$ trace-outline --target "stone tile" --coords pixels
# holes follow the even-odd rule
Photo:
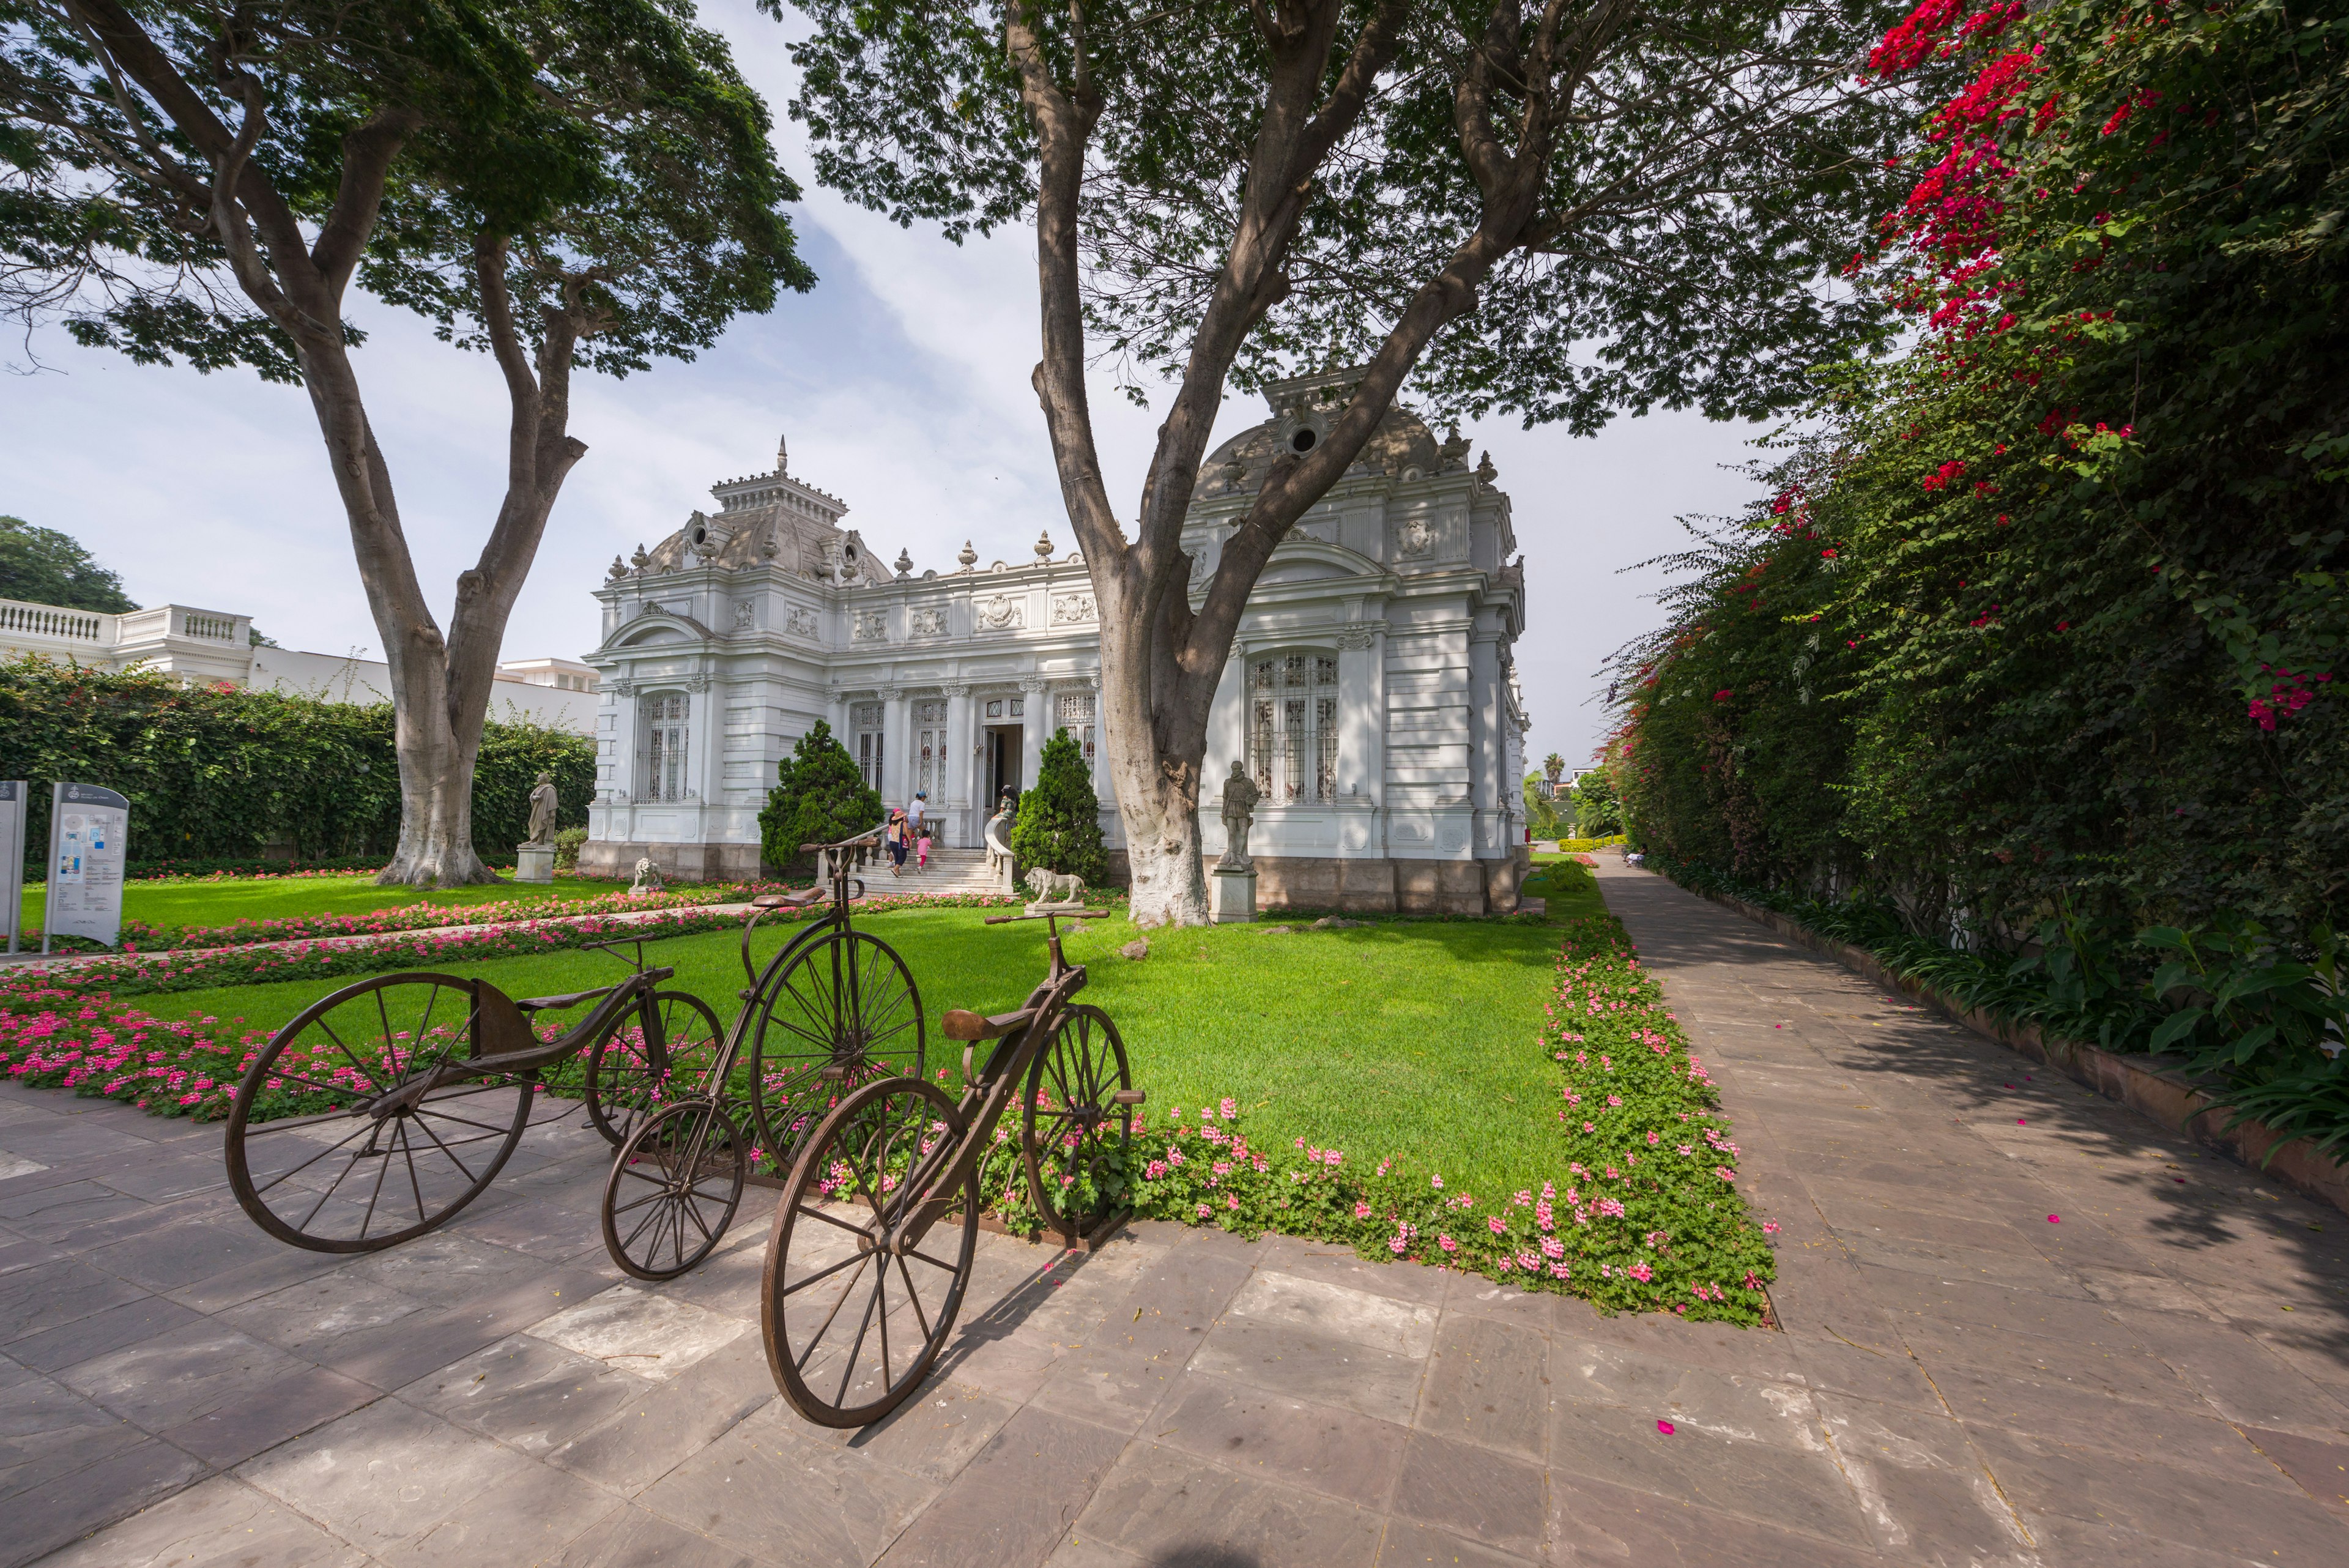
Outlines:
[[[1534,1556],[1542,1547],[1547,1526],[1544,1479],[1541,1466],[1423,1430],[1413,1433],[1393,1492],[1394,1513],[1523,1556]]]
[[[89,1250],[82,1255],[95,1267],[160,1292],[185,1286],[254,1262],[281,1258],[285,1245],[258,1230],[239,1212],[233,1224],[179,1224]]]
[[[747,1417],[772,1404],[778,1396],[758,1337],[746,1335],[732,1341],[678,1376],[647,1386],[638,1397],[621,1407],[601,1425],[550,1451],[547,1462],[631,1496],[687,1461]]]
[[[99,1453],[77,1445],[69,1463],[54,1466],[52,1480],[5,1496],[5,1533],[0,1533],[0,1568],[16,1568],[91,1534],[191,1484],[205,1473],[202,1463],[162,1440],[142,1438]],[[11,1484],[6,1471],[0,1471],[0,1489]]]
[[[27,1240],[16,1236],[14,1232],[0,1230],[0,1277],[66,1257],[67,1253],[52,1243]]]
[[[1810,1453],[1826,1452],[1814,1395],[1802,1386],[1687,1366],[1642,1353],[1582,1341],[1562,1341],[1555,1347],[1551,1361],[1556,1420],[1578,1420],[1579,1405],[1612,1407],[1651,1422],[1666,1418],[1686,1431]]]
[[[8,1357],[36,1371],[54,1371],[201,1321],[201,1315],[165,1298],[140,1293],[119,1303],[6,1344]]]
[[[2313,1498],[2349,1517],[2349,1442],[2337,1434],[2321,1438],[2253,1427],[2242,1434],[2265,1457]]]
[[[1265,1269],[1440,1308],[1455,1275],[1453,1272],[1406,1262],[1370,1260],[1331,1243],[1290,1237],[1270,1236],[1261,1266]]]
[[[1447,1314],[1440,1324],[1415,1423],[1420,1428],[1481,1446],[1499,1449],[1537,1462],[1545,1456],[1552,1380],[1549,1367],[1551,1342],[1531,1329],[1494,1320]]]
[[[563,1261],[600,1251],[604,1245],[595,1210],[563,1206],[540,1199],[527,1199],[502,1203],[485,1213],[467,1212],[464,1231],[466,1240],[494,1245],[536,1258]]]
[[[895,1568],[953,1564],[986,1565],[1040,1563],[1066,1535],[1127,1442],[1120,1434],[1031,1408],[1016,1413],[969,1461],[932,1506],[892,1545],[885,1560]]]
[[[2028,1514],[2029,1527],[2044,1561],[2056,1568],[2274,1568],[2275,1557],[2260,1562],[2230,1552],[2211,1552],[2122,1529],[2054,1515]]]
[[[496,1497],[526,1484],[536,1467],[522,1457],[396,1399],[384,1399],[249,1462],[237,1472],[244,1480],[378,1555],[427,1532],[479,1497],[493,1507]]]
[[[652,1382],[533,1336],[512,1336],[437,1371],[399,1390],[400,1398],[526,1454],[542,1457],[568,1444],[651,1392]]]
[[[625,1508],[622,1499],[566,1473],[533,1464],[513,1479],[502,1482],[494,1492],[378,1554],[384,1568],[429,1568],[432,1565],[535,1564],[548,1561],[601,1521]]]
[[[752,1557],[737,1548],[685,1529],[636,1507],[625,1506],[603,1518],[546,1563],[546,1568],[761,1568]]]
[[[223,1324],[202,1320],[69,1367],[57,1374],[60,1381],[141,1428],[159,1433],[212,1414],[241,1408],[273,1383],[307,1369],[305,1363]]]
[[[295,1283],[328,1274],[348,1266],[348,1257],[284,1246],[273,1252],[188,1284],[172,1287],[162,1293],[170,1299],[200,1312],[217,1312],[264,1296]]]
[[[57,1256],[0,1275],[0,1345],[12,1345],[111,1308],[151,1299],[140,1287],[93,1268],[78,1258]]]
[[[308,1278],[214,1314],[218,1320],[264,1341],[314,1360],[329,1361],[354,1338],[432,1311],[431,1303],[346,1270]]]
[[[1150,1440],[1206,1459],[1225,1468],[1320,1492],[1373,1510],[1384,1511],[1401,1468],[1411,1434],[1406,1428],[1330,1406],[1312,1404],[1221,1378],[1193,1374],[1183,1376],[1151,1421]]]
[[[2075,1386],[2059,1382],[2028,1379],[1967,1368],[1944,1373],[1940,1384],[1951,1413],[1971,1427],[1992,1427],[2051,1439],[2072,1449],[2098,1451],[2121,1458],[2188,1464],[2252,1487],[2283,1484],[2273,1466],[2255,1451],[2241,1431],[2205,1407],[2200,1413],[2085,1393]]]
[[[2203,1398],[2169,1366],[2135,1345],[2095,1345],[2027,1335],[2002,1335],[1993,1329],[1912,1322],[1905,1335],[1911,1352],[1946,1392],[1951,1378],[1964,1378],[1972,1368],[2023,1380],[2068,1384],[2086,1396],[2124,1398],[2199,1411],[2209,1409]],[[2126,1329],[2115,1338],[2128,1338]]]
[[[257,1383],[241,1382],[190,1419],[162,1428],[159,1436],[217,1467],[231,1467],[285,1441],[358,1409],[380,1396],[373,1387],[322,1367],[301,1366]]]
[[[1095,1539],[1072,1533],[1046,1560],[1045,1568],[1153,1568],[1144,1558]]]
[[[1323,1334],[1394,1354],[1423,1358],[1432,1350],[1438,1311],[1353,1288],[1270,1272],[1258,1272],[1232,1299],[1226,1314]]]
[[[42,1568],[367,1568],[365,1552],[233,1477],[215,1477],[182,1490],[50,1556]]]
[[[1877,1546],[1889,1554],[1950,1568],[2005,1563],[2019,1568],[2036,1568],[2029,1538],[1971,1445],[1965,1428],[1949,1417],[1826,1393],[1817,1397],[1826,1428]]]
[[[2266,1426],[2349,1429],[2349,1407],[2233,1325],[2212,1325],[2191,1318],[2118,1307],[2113,1314],[2157,1356],[2230,1419]]]
[[[1583,1568],[1880,1568],[1885,1560],[1870,1549],[1755,1522],[1753,1519],[1583,1477],[1553,1476],[1550,1499],[1551,1526],[1547,1562]]]
[[[1559,1478],[1612,1483],[1857,1546],[1870,1543],[1856,1498],[1823,1442],[1816,1452],[1678,1428],[1667,1437],[1650,1413],[1560,1401],[1552,1428],[1550,1468]]]
[[[45,1163],[0,1148],[0,1183],[47,1171],[50,1168]]]
[[[797,1418],[771,1408],[736,1427],[640,1494],[639,1505],[692,1532],[787,1568],[870,1563],[890,1545],[938,1494],[938,1486],[809,1439],[799,1431]]]
[[[0,1501],[46,1490],[69,1491],[78,1490],[73,1476],[140,1444],[145,1437],[138,1429],[49,1378],[30,1375],[0,1390]]]
[[[1829,1334],[1788,1334],[1785,1339],[1793,1367],[1788,1378],[1813,1389],[1832,1389],[1878,1401],[1935,1411],[1943,1408],[1942,1396],[1896,1337],[1876,1345]]]
[[[1443,1307],[1447,1314],[1485,1318],[1515,1324],[1540,1333],[1548,1333],[1568,1314],[1586,1309],[1581,1303],[1544,1291],[1528,1290],[1516,1283],[1502,1283],[1474,1274],[1447,1270],[1448,1286]]]
[[[1154,1445],[1137,1444],[1103,1480],[1074,1525],[1074,1533],[1124,1548],[1154,1564],[1198,1564],[1203,1568],[1246,1563],[1251,1568],[1345,1568],[1375,1563],[1381,1532],[1379,1516],[1335,1500],[1220,1468],[1202,1459]]]
[[[352,1273],[416,1298],[445,1305],[460,1304],[493,1293],[520,1277],[534,1277],[545,1272],[543,1262],[520,1252],[444,1230],[372,1255],[349,1267]]]
[[[1534,1559],[1510,1553],[1403,1519],[1388,1520],[1377,1561],[1379,1568],[1531,1568]]]
[[[2067,1448],[2052,1440],[1989,1428],[1973,1428],[1971,1436],[2005,1498],[2029,1521],[2037,1515],[2053,1513],[2085,1523],[2127,1530],[2210,1552],[2232,1552],[2259,1562],[2337,1562],[2349,1548],[2349,1531],[2333,1513],[2299,1490],[2253,1488],[2183,1465],[2148,1461],[2118,1466],[2098,1452]]]
[[[810,1440],[844,1449],[867,1460],[885,1464],[942,1486],[950,1481],[1019,1410],[1018,1404],[968,1384],[935,1380],[879,1423],[859,1429],[830,1429],[808,1426],[800,1428]]]
[[[1335,1406],[1399,1425],[1409,1425],[1417,1408],[1426,1364],[1421,1358],[1370,1347],[1316,1331],[1241,1317],[1229,1317],[1216,1326],[1192,1358],[1189,1368],[1309,1401]]]
[[[656,1381],[676,1376],[715,1350],[749,1331],[748,1324],[632,1285],[616,1285],[589,1300],[531,1324],[531,1334],[589,1358],[624,1368],[635,1375]]]

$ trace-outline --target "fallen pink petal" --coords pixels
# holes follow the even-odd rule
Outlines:
[[[1663,1435],[1672,1435],[1675,1431],[1675,1427],[1670,1420],[1659,1419],[1656,1423],[1657,1429]]]

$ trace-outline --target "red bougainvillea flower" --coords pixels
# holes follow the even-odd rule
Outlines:
[[[1714,692],[1713,700],[1717,702],[1725,701],[1733,694],[1733,689],[1723,689]]]

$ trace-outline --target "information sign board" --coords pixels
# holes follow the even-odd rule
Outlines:
[[[102,786],[62,782],[54,784],[50,853],[48,859],[43,949],[48,950],[51,935],[79,935],[112,947],[119,941],[127,852],[129,802],[121,795]]]
[[[29,802],[28,786],[25,781],[0,781],[0,924],[5,924],[7,952],[14,954],[19,950],[22,923],[25,824]]]

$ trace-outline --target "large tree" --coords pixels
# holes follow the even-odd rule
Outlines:
[[[101,566],[76,539],[57,530],[37,526],[17,517],[0,515],[0,597],[117,614],[140,607],[123,592],[119,574]]]
[[[29,325],[59,317],[74,337],[152,363],[244,364],[309,391],[388,665],[396,705],[403,826],[385,881],[460,883],[492,879],[471,842],[471,781],[502,633],[564,479],[587,449],[569,430],[571,376],[578,366],[622,376],[662,355],[689,359],[736,312],[769,309],[781,288],[812,286],[781,208],[799,194],[771,153],[766,108],[682,0],[0,0],[0,304]],[[347,297],[353,280],[385,301],[420,312],[446,340],[490,354],[509,394],[506,486],[477,564],[459,576],[445,636],[410,560],[387,462],[363,400]]]
[[[1197,813],[1208,713],[1247,596],[1286,534],[1352,463],[1402,389],[1455,417],[1504,410],[1588,432],[1619,409],[1694,405],[1714,417],[1763,415],[1799,395],[1802,370],[1876,328],[1866,306],[1833,286],[1855,212],[1873,209],[1900,119],[1857,73],[1889,13],[1868,0],[792,0],[814,24],[795,51],[805,78],[792,109],[814,134],[820,178],[902,222],[938,220],[949,237],[1031,217],[1037,229],[1043,354],[1034,374],[1069,514],[1102,610],[1106,759],[1125,825],[1138,921],[1205,921]],[[1274,465],[1195,601],[1180,533],[1222,398],[1290,369],[1351,363],[1365,367],[1323,439]],[[1086,368],[1102,360],[1155,372],[1174,384],[1137,506],[1123,523],[1104,484],[1087,400]]]

